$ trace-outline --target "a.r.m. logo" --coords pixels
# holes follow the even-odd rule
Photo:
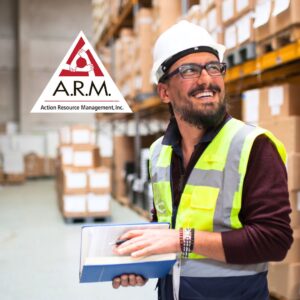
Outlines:
[[[76,39],[36,103],[31,112],[36,113],[49,113],[53,112],[60,113],[81,113],[102,112],[125,113],[131,112],[130,108],[103,65],[83,33],[84,32],[80,32]]]

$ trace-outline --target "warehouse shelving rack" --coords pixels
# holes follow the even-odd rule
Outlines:
[[[300,39],[292,43],[266,53],[254,59],[246,61],[238,65],[229,68],[225,78],[226,88],[226,92],[229,97],[233,99],[237,97],[241,98],[241,94],[247,90],[258,88],[272,84],[287,82],[300,82]],[[135,162],[139,170],[139,154],[141,147],[141,136],[139,130],[139,122],[144,119],[163,114],[167,119],[168,113],[168,109],[167,105],[162,104],[158,96],[154,95],[147,98],[142,95],[136,95],[136,100],[144,98],[143,101],[135,101],[131,108],[134,114],[96,114],[96,120],[106,120],[112,122],[113,126],[117,122],[121,120],[125,121],[134,120],[136,125],[135,144],[135,151],[136,155]],[[102,35],[98,39],[96,43],[97,49],[104,45],[111,45],[122,27],[133,24],[133,17],[139,7],[143,5],[144,1],[134,0],[130,0],[124,7],[118,19],[108,28],[104,30]],[[186,13],[190,6],[199,2],[195,1],[182,0],[182,11]],[[146,1],[147,8],[151,1]]]

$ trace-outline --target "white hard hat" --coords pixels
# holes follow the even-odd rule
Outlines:
[[[153,60],[154,62],[151,75],[153,83],[157,84],[162,77],[172,64],[180,58],[191,53],[200,52],[210,52],[218,57],[219,61],[223,60],[224,53],[226,49],[224,45],[216,43],[208,32],[202,27],[184,20],[172,26],[160,35],[154,46],[153,55]]]

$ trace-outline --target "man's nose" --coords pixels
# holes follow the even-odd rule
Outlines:
[[[197,80],[198,80],[199,84],[201,81],[201,83],[206,82],[211,82],[211,76],[210,76],[205,68],[203,68],[200,74],[200,75]]]

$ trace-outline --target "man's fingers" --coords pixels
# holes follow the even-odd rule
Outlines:
[[[137,285],[136,276],[137,275],[132,274],[130,275],[129,276],[129,285],[132,286],[136,286]]]
[[[123,287],[127,287],[129,284],[129,276],[126,274],[125,274],[121,276],[121,284]]]
[[[121,282],[121,278],[119,277],[117,277],[113,279],[112,284],[113,288],[116,289],[120,287]]]
[[[144,278],[138,275],[137,277],[136,275],[136,282],[138,286],[142,286],[146,284],[145,283],[149,280],[148,279],[144,279]]]

